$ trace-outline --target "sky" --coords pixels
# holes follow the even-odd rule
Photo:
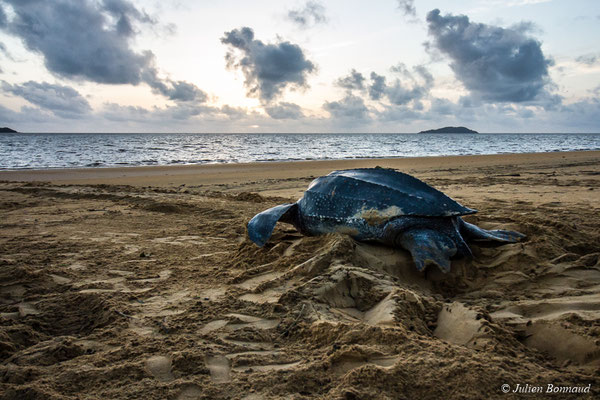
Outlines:
[[[596,0],[471,0],[457,1],[401,0],[222,1],[170,0],[0,0],[0,124],[24,132],[177,132],[222,133],[333,132],[406,133],[445,126],[466,126],[481,132],[600,132],[600,2]]]

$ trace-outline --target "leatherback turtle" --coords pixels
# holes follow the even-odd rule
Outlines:
[[[253,242],[262,247],[269,239],[278,221],[291,223],[302,233],[310,236],[336,232],[347,234],[359,241],[374,241],[408,250],[411,254],[418,270],[422,270],[429,264],[437,265],[443,272],[449,272],[451,265],[449,259],[473,255],[466,241],[487,241],[503,243],[514,243],[524,238],[524,234],[506,230],[485,230],[463,220],[461,216],[478,212],[460,204],[443,193],[414,177],[394,170],[378,168],[356,169],[336,171],[312,181],[302,198],[295,203],[279,205],[257,214],[248,223],[248,235]]]

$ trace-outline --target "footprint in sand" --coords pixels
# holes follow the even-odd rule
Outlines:
[[[171,357],[157,355],[150,358],[146,360],[146,368],[151,375],[156,379],[162,382],[168,382],[173,380],[174,378],[171,367]]]
[[[235,353],[224,355],[207,356],[204,363],[210,372],[212,381],[216,383],[224,383],[232,381],[231,372],[242,373],[250,370],[253,372],[264,372],[277,371],[291,369],[299,365],[302,361],[264,364],[248,364],[232,367],[232,361],[239,357],[248,356],[270,356],[280,354],[280,351],[268,350],[262,351],[251,351]]]
[[[240,285],[244,285],[252,289],[247,289],[255,292],[253,293],[248,293],[239,297],[240,300],[261,304],[278,302],[282,295],[299,284],[299,280],[295,279],[288,279],[283,281],[281,285],[271,288],[267,288],[261,291],[257,291],[263,284],[276,281],[283,275],[279,273],[268,273],[270,274],[265,274],[241,283]]]
[[[568,361],[576,365],[584,366],[588,366],[596,368],[600,365],[600,347],[594,341],[589,338],[576,334],[561,326],[546,322],[536,322],[526,328],[527,339],[525,341],[526,345],[548,354],[560,362]]]
[[[195,400],[200,399],[203,393],[202,388],[196,385],[192,384],[184,386],[179,394],[176,398],[176,400]]]
[[[250,370],[254,372],[264,372],[277,371],[291,369],[301,364],[301,360],[296,362],[288,363],[278,363],[262,365],[246,365],[238,367],[233,368],[234,371],[239,372]]]
[[[262,274],[251,278],[247,280],[236,285],[237,286],[243,289],[252,291],[256,289],[260,284],[269,281],[274,280],[280,277],[285,274],[282,272],[267,272],[269,273]]]
[[[477,318],[477,312],[464,306],[463,303],[455,302],[444,307],[440,312],[438,317],[437,326],[434,332],[435,336],[443,340],[460,345],[468,345],[478,334],[483,327],[482,320]]]
[[[279,319],[268,319],[235,313],[231,313],[226,315],[231,320],[215,320],[208,323],[200,329],[200,334],[206,334],[223,328],[229,331],[233,331],[249,327],[249,328],[264,329],[271,329],[276,327],[279,323]]]
[[[217,320],[209,322],[200,329],[200,334],[207,334],[211,332],[219,329],[225,326],[230,321],[224,320]]]
[[[226,326],[227,329],[236,330],[248,327],[259,329],[271,329],[276,327],[279,323],[279,319],[266,319],[247,315],[234,313],[230,313],[225,316],[241,321],[237,323],[228,323]]]
[[[495,320],[502,321],[522,331],[526,337],[525,344],[550,355],[560,362],[568,361],[578,365],[596,366],[600,365],[600,346],[589,338],[561,326],[560,322],[569,316],[574,316],[583,321],[596,321],[600,315],[600,297],[596,294],[561,297],[537,300],[526,300],[517,302],[495,311],[491,315]]]
[[[393,356],[377,355],[365,356],[357,354],[347,354],[343,355],[333,362],[331,368],[333,373],[339,376],[343,375],[352,370],[363,366],[369,364],[375,365],[382,368],[391,368],[400,360],[400,356]]]
[[[24,302],[25,303],[20,303],[18,306],[18,310],[20,317],[24,317],[28,315],[35,315],[40,314],[40,310],[39,312],[32,304]]]
[[[230,372],[231,370],[230,362],[228,358],[222,355],[218,355],[214,356],[210,356],[206,357],[205,361],[206,367],[210,370],[211,379],[216,383],[223,383],[230,382],[231,380]]]
[[[228,288],[223,286],[218,286],[210,288],[201,289],[196,296],[206,301],[216,301],[226,294]]]

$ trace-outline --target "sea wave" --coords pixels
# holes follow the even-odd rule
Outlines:
[[[117,166],[172,165],[318,160],[382,158],[429,156],[465,155],[594,150],[600,150],[600,134],[480,134],[476,135],[372,134],[58,134],[40,133],[38,134],[0,135],[0,169],[98,168]]]

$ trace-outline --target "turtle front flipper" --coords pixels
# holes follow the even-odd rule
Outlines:
[[[488,241],[506,243],[515,243],[525,238],[527,236],[516,231],[502,230],[486,230],[465,221],[458,217],[459,223],[459,229],[462,236],[468,241]]]
[[[271,236],[277,222],[288,212],[297,212],[297,203],[286,204],[275,206],[256,215],[250,220],[247,226],[248,234],[249,238],[261,248],[268,240]]]
[[[457,247],[453,240],[445,234],[429,229],[411,229],[404,232],[400,237],[400,245],[411,253],[417,269],[421,272],[428,264],[434,264],[438,266],[442,272],[446,273],[450,271],[451,265],[450,258],[454,256],[457,252]]]

